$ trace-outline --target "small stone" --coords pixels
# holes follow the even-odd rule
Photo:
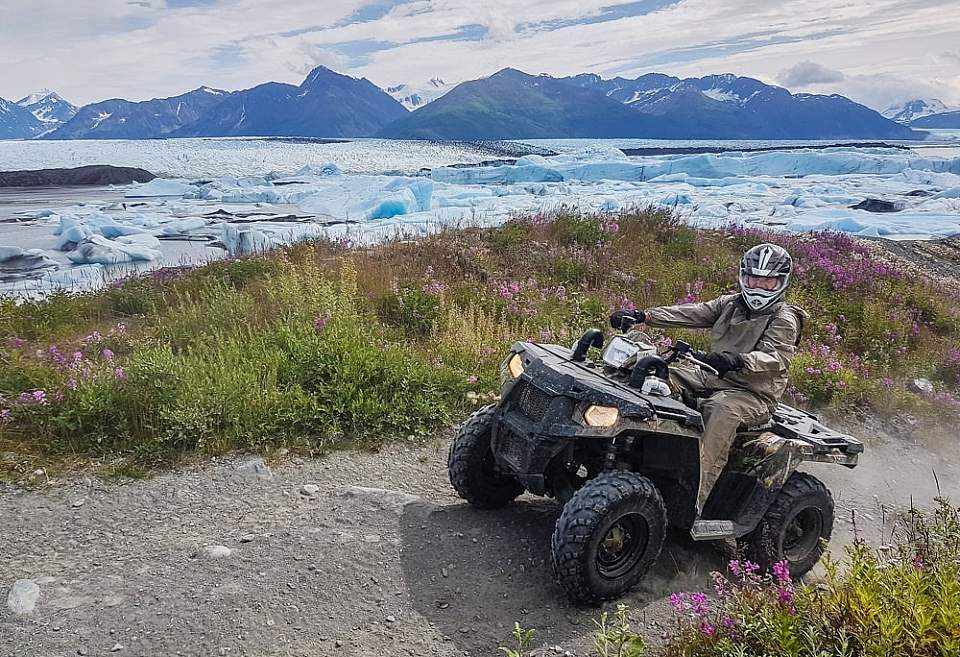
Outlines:
[[[38,468],[33,472],[33,476],[36,477],[41,477],[45,475],[45,470],[42,468]]]
[[[208,545],[201,548],[199,555],[209,559],[223,559],[231,556],[233,550],[221,545]]]
[[[470,628],[466,627],[460,627],[459,630],[459,632],[463,634],[467,634],[471,632]]]
[[[343,646],[343,642],[340,640],[335,640],[334,644],[336,648],[340,648]]]
[[[925,394],[933,394],[935,390],[933,383],[927,379],[923,378],[917,378],[912,381],[912,387],[915,392],[919,392]]]
[[[385,619],[387,623],[392,623],[396,622],[396,618],[392,615],[388,615]]]
[[[446,568],[442,566],[441,570],[441,574],[444,578],[448,577],[448,572]]]
[[[269,619],[266,621],[266,625],[270,627],[271,627],[275,626],[275,622],[273,619]]]
[[[60,626],[53,626],[51,631],[58,632],[62,629],[61,628]]]
[[[117,643],[109,650],[112,652],[117,652],[122,651],[123,647],[121,644]]]
[[[239,542],[242,543],[248,543],[252,542],[256,539],[256,535],[252,534],[245,534],[239,538]]]
[[[72,507],[77,508],[82,507],[85,503],[85,499],[78,499],[72,502]]]
[[[237,466],[236,471],[242,476],[266,479],[271,479],[275,476],[262,458],[253,458]]]
[[[300,490],[300,494],[306,496],[311,497],[315,496],[319,492],[320,488],[317,484],[304,484]]]
[[[33,612],[39,599],[40,593],[40,589],[38,584],[32,580],[28,579],[22,579],[15,581],[8,594],[7,601],[7,605],[11,612],[16,615],[25,615]]]

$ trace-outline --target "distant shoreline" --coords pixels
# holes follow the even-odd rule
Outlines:
[[[760,152],[794,150],[820,150],[845,147],[852,148],[887,148],[903,150],[910,150],[910,147],[884,142],[850,142],[844,143],[772,146],[756,147],[725,147],[721,146],[713,147],[656,147],[634,148],[620,148],[626,156],[682,155],[709,154],[732,152]]]

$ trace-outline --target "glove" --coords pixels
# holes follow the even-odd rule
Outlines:
[[[744,359],[741,354],[727,351],[722,352],[710,352],[706,353],[700,352],[695,353],[695,357],[699,360],[711,366],[718,372],[718,377],[723,378],[729,371],[738,371],[743,369],[745,365]]]
[[[616,330],[623,330],[624,320],[630,318],[634,324],[644,323],[645,319],[645,313],[640,309],[632,311],[618,310],[612,313],[609,319],[611,327]]]

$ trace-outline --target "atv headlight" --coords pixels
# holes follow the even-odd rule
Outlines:
[[[615,425],[619,419],[619,410],[614,407],[608,407],[592,405],[584,412],[584,420],[588,426],[605,428]]]
[[[518,378],[524,371],[524,367],[522,359],[519,354],[515,354],[508,360],[508,368],[510,373],[513,378]]]

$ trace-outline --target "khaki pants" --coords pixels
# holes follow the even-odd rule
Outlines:
[[[695,368],[670,368],[670,383],[674,389],[688,397],[696,398],[704,421],[704,430],[699,444],[700,466],[700,477],[696,505],[697,517],[701,514],[711,491],[725,466],[738,429],[742,425],[753,426],[768,421],[773,413],[770,406],[754,393],[728,384]]]

